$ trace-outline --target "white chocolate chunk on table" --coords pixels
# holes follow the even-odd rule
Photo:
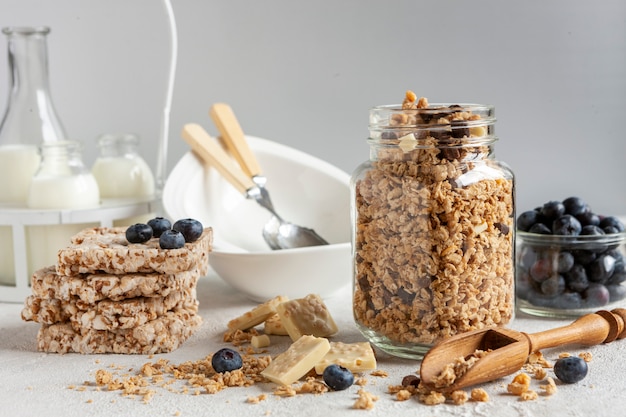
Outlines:
[[[308,335],[304,335],[292,344],[287,350],[276,357],[264,371],[260,372],[264,377],[271,381],[281,385],[288,385],[294,382],[303,376],[313,368],[326,354],[330,349],[330,342],[326,339]]]

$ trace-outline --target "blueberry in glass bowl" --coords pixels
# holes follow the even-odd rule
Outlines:
[[[626,303],[626,234],[623,222],[615,216],[605,216],[594,213],[588,204],[578,197],[571,197],[561,201],[550,201],[532,210],[521,212],[516,222],[516,302],[519,310],[530,315],[559,318],[571,318],[599,310],[621,307]]]

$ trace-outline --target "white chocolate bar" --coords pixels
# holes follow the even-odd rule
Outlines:
[[[303,376],[313,368],[326,354],[330,349],[330,344],[327,339],[304,335],[290,346],[289,349],[278,356],[260,373],[267,379],[278,384],[285,385],[289,385]]]
[[[264,333],[270,335],[274,335],[287,336],[289,335],[287,331],[280,320],[280,316],[276,313],[266,319],[264,323]]]
[[[232,330],[247,330],[265,321],[269,317],[277,312],[276,308],[280,304],[288,300],[288,298],[284,296],[278,296],[272,299],[271,299],[238,317],[232,320],[228,324],[228,328]]]
[[[302,335],[312,335],[318,337],[327,337],[334,334],[339,330],[330,313],[320,296],[316,294],[310,294],[303,298],[284,302],[278,305],[276,309],[280,317],[281,322],[287,331],[292,340],[297,341]]]
[[[250,340],[251,344],[254,348],[261,348],[266,347],[270,345],[270,339],[268,335],[264,334],[262,335],[258,335],[252,336],[251,341]]]
[[[329,351],[320,362],[315,365],[315,370],[318,375],[323,374],[325,368],[332,364],[336,364],[346,368],[355,373],[376,369],[377,364],[374,352],[369,342],[348,343],[336,342],[331,342]]]

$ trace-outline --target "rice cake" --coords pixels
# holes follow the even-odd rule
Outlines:
[[[163,315],[167,312],[174,309],[183,309],[190,311],[197,312],[198,306],[195,287],[183,292],[171,292],[167,297],[139,297],[118,301],[102,300],[94,304],[88,304],[78,299],[67,301],[62,301],[58,299],[44,299],[34,296],[29,296],[21,313],[22,320],[33,321],[44,324],[51,324],[63,322],[69,322],[74,330],[83,332],[90,329],[103,330],[129,329],[138,326]]]
[[[143,273],[154,272],[168,274],[197,269],[202,276],[208,274],[208,256],[212,246],[212,228],[206,228],[199,239],[178,249],[160,249],[158,238],[153,238],[144,243],[129,243],[125,237],[126,227],[98,227],[85,229],[72,237],[70,245],[63,249],[59,250],[56,268],[59,275],[72,276],[88,273],[103,272],[112,274]]]
[[[185,291],[195,287],[201,274],[197,269],[171,274],[147,273],[140,273],[117,275],[104,273],[86,274],[81,274],[69,277],[57,274],[55,266],[50,266],[36,271],[32,278],[32,294],[43,299],[57,299],[63,301],[68,301],[77,297],[84,303],[93,304],[101,300],[107,299],[115,301],[138,297],[167,297],[170,293]]]
[[[83,333],[75,331],[69,322],[41,326],[37,336],[38,351],[53,353],[67,353],[72,352],[86,354],[114,353],[119,354],[151,354],[171,352],[176,349],[198,329],[202,321],[201,317],[192,312],[181,310],[168,312],[163,316],[131,329],[114,331],[96,330],[88,330]]]

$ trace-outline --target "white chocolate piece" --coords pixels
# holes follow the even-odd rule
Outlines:
[[[270,345],[270,339],[268,335],[264,334],[262,335],[258,335],[252,336],[251,341],[251,345],[255,348],[261,348],[266,347]]]
[[[284,302],[277,306],[277,311],[280,317],[282,323],[292,340],[295,341],[304,335],[312,335],[318,337],[326,337],[337,333],[338,329],[329,311],[320,296],[315,294],[310,294],[303,298]]]
[[[280,320],[280,316],[276,313],[269,317],[264,323],[264,333],[270,335],[274,335],[287,336],[289,335],[287,331]]]
[[[304,335],[290,346],[287,350],[276,357],[261,373],[266,379],[278,384],[285,385],[289,385],[299,379],[312,369],[326,354],[330,349],[330,344],[327,339]]]
[[[284,296],[278,296],[272,299],[271,299],[238,317],[232,320],[228,324],[228,328],[232,330],[247,330],[265,321],[269,317],[276,313],[276,307],[280,304],[288,300],[288,298]]]
[[[374,352],[369,342],[361,342],[348,344],[340,342],[331,342],[329,351],[320,362],[315,365],[315,370],[318,375],[323,374],[325,368],[332,364],[336,364],[346,368],[355,373],[376,369],[377,364]]]

